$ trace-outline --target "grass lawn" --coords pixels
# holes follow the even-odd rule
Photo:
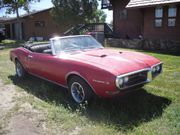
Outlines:
[[[79,135],[113,135],[130,134],[165,135],[180,135],[180,56],[176,56],[164,54],[150,53],[144,52],[160,59],[164,64],[163,74],[158,77],[152,82],[144,87],[139,91],[133,92],[121,97],[109,100],[110,99],[97,99],[85,105],[79,106],[74,105],[68,95],[65,89],[42,80],[31,76],[23,80],[19,80],[15,75],[14,64],[9,59],[9,53],[10,49],[19,45],[20,42],[4,41],[4,43],[0,43],[6,46],[5,50],[0,50],[0,79],[2,79],[4,83],[8,84],[13,83],[18,91],[24,91],[28,93],[26,97],[22,97],[18,100],[32,104],[34,108],[42,111],[46,111],[46,122],[52,130],[52,134],[56,134],[59,130],[65,134],[77,130]]]

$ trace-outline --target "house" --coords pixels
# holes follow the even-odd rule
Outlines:
[[[101,0],[102,2],[102,9],[106,9],[113,10],[113,24],[114,36],[118,37],[119,38],[135,38],[156,39],[157,39],[180,40],[180,0]]]
[[[56,35],[60,35],[61,34],[61,30],[59,25],[54,21],[51,15],[51,12],[52,8],[51,8],[43,10],[34,12],[20,17],[21,25],[21,38],[25,40],[29,40],[30,38],[34,37],[45,40]],[[3,24],[5,27],[5,34],[7,38],[14,39],[18,39],[17,26],[17,19],[15,18],[0,18],[0,24]]]

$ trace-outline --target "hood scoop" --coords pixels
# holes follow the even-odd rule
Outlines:
[[[87,55],[97,57],[99,57],[103,58],[108,56],[109,55],[103,54],[98,54],[100,55],[96,54],[85,54]]]
[[[92,52],[86,52],[83,54],[94,57],[104,58],[110,56],[118,56],[119,54],[123,54],[123,51],[113,52],[109,51],[105,51],[105,52],[101,50],[102,51]]]
[[[107,56],[108,55],[103,54],[105,55],[102,55],[99,57],[103,58]]]
[[[85,54],[91,56],[104,58],[105,57],[110,56],[115,54]],[[123,52],[119,52],[119,54],[123,54]]]

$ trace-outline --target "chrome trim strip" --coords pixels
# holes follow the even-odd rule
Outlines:
[[[52,51],[52,55],[56,55],[55,50],[54,44],[54,40],[50,40],[50,43]]]
[[[155,66],[163,64],[163,62],[161,62],[154,65],[150,67],[152,68],[155,67]]]
[[[127,73],[117,76],[117,78],[119,78],[131,75],[145,71],[151,71],[151,68],[146,68],[144,69],[143,69],[131,72]]]
[[[51,38],[50,37],[50,42],[52,40],[63,39],[67,38],[80,37],[91,37],[91,35],[71,35],[69,36],[59,36]]]
[[[92,81],[96,83],[99,83],[109,85],[110,83],[111,82],[100,81],[102,80],[97,80],[93,79]]]
[[[68,89],[68,87],[59,83],[55,82],[40,76],[36,75],[32,73],[28,72],[30,75],[31,73],[31,75],[44,80],[55,84],[65,88]]]

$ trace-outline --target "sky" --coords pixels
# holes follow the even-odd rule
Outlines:
[[[30,9],[32,10],[36,10],[36,11],[45,9],[49,8],[53,6],[51,2],[51,0],[41,0],[41,2],[33,4],[32,4]],[[107,14],[106,22],[109,23],[112,21],[112,11],[109,11],[107,8],[106,10],[102,10]],[[5,10],[1,10],[0,13],[0,17],[5,16],[6,16]],[[22,10],[20,10],[20,15],[27,13],[26,12]],[[15,17],[15,13],[14,15],[6,15],[8,16]],[[100,4],[101,4],[99,1],[99,7],[98,7],[100,10]]]

